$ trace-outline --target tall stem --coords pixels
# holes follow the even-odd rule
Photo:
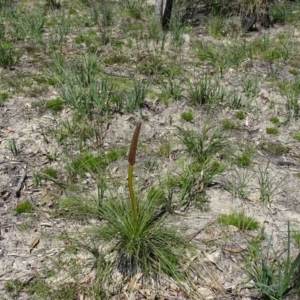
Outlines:
[[[132,216],[133,224],[137,223],[136,222],[137,216],[136,205],[136,201],[133,188],[133,165],[135,164],[136,156],[137,144],[140,130],[142,122],[141,124],[140,120],[136,125],[135,130],[132,137],[131,142],[128,158],[129,165],[128,166],[128,185],[130,196],[131,202]]]
[[[133,221],[134,225],[136,222],[136,201],[133,188],[133,165],[128,164],[128,185],[130,196],[131,201],[131,205]]]

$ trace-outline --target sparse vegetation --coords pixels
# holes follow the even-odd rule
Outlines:
[[[282,229],[286,219],[298,220],[300,216],[297,209],[299,144],[300,88],[299,37],[300,2],[289,0],[274,1],[254,0],[240,1],[176,0],[159,1],[128,0],[122,1],[96,0],[46,0],[42,2],[0,0],[0,132],[1,176],[0,213],[1,266],[5,273],[0,275],[4,289],[0,289],[0,298],[61,299],[155,299],[162,298],[195,299],[260,298],[268,300],[292,299],[299,290],[299,235],[296,222],[286,241]],[[162,6],[167,3],[174,6],[165,10],[166,18],[162,18]],[[37,253],[33,271],[31,250]],[[133,137],[128,153],[129,139],[136,125]]]

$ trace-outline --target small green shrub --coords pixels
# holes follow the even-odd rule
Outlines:
[[[21,202],[16,206],[15,210],[16,214],[29,213],[33,211],[33,207],[31,202],[28,200],[24,200],[26,201]]]
[[[229,214],[221,214],[218,218],[218,222],[225,225],[232,225],[240,229],[241,230],[250,230],[257,229],[259,225],[258,221],[257,221],[252,218],[245,215],[244,211],[240,211],[242,212],[233,212]]]
[[[186,111],[181,113],[181,118],[187,122],[192,122],[194,118],[193,115],[194,114],[190,111]]]

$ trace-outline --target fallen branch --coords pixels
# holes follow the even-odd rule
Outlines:
[[[23,168],[21,171],[20,177],[17,187],[15,188],[15,192],[17,197],[20,197],[20,192],[24,181],[26,177],[26,170]]]

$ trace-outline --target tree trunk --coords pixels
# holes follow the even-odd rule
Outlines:
[[[171,16],[172,8],[173,4],[173,0],[156,0],[155,3],[155,13],[158,20],[161,24],[164,29],[166,29],[168,28]]]

